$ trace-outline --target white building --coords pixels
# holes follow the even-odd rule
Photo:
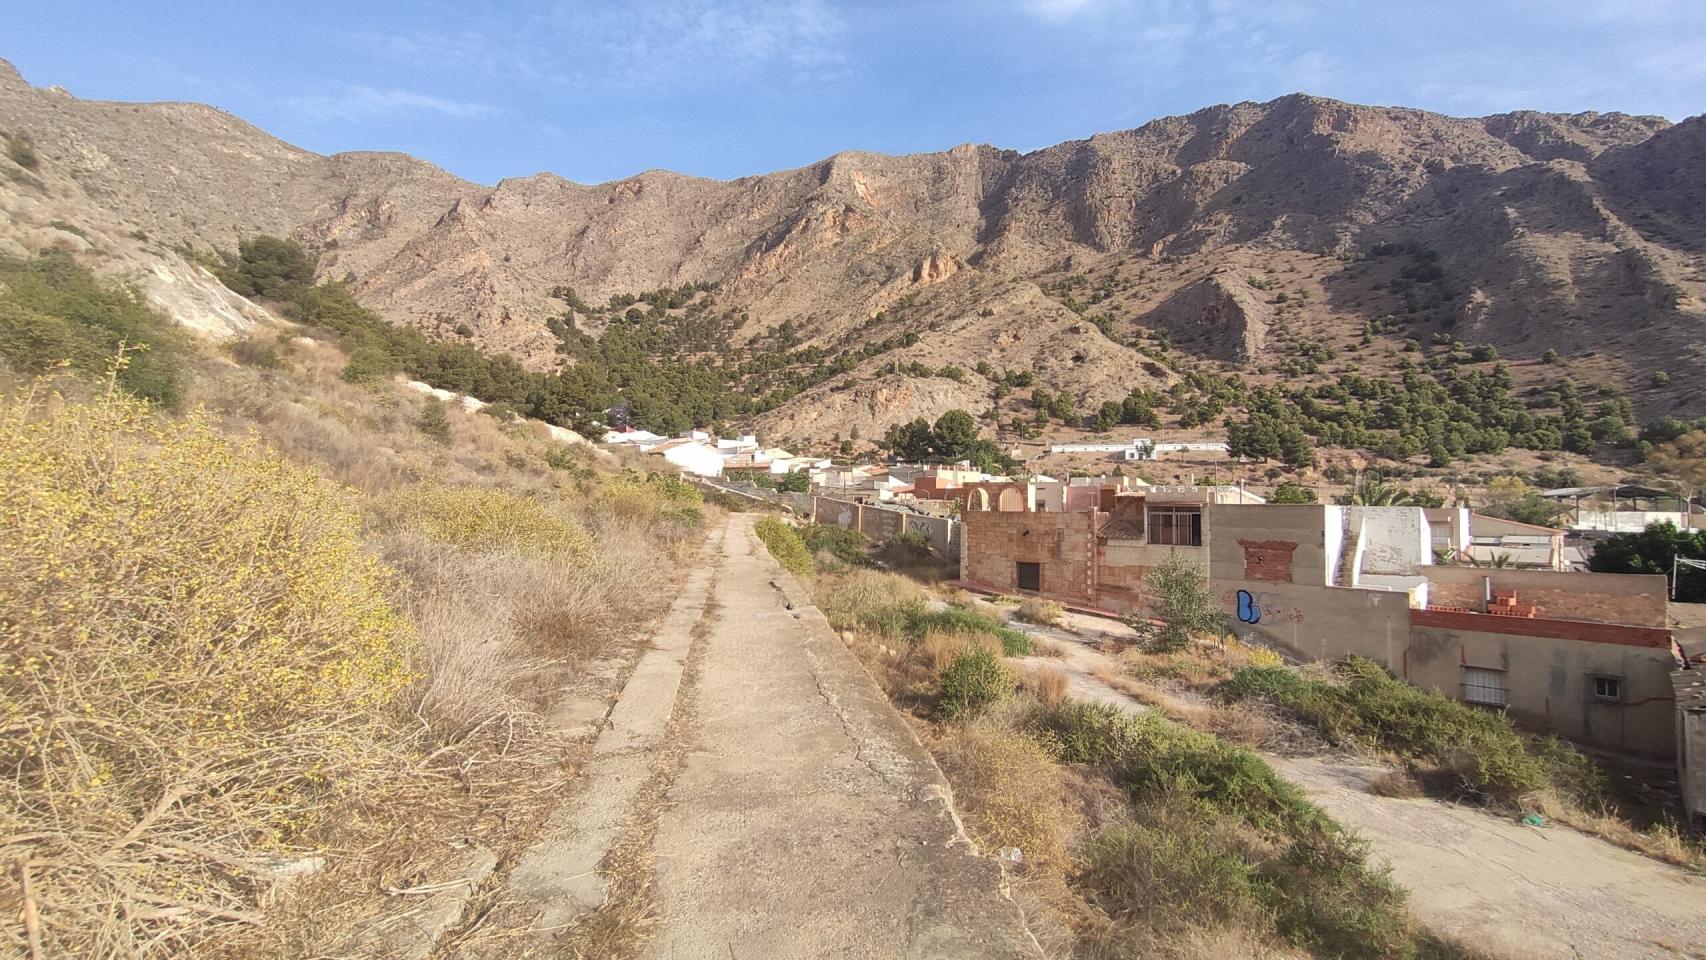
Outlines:
[[[645,451],[649,454],[659,455],[685,472],[705,477],[720,477],[723,473],[725,460],[714,447],[707,443],[689,439],[677,439],[655,445]]]

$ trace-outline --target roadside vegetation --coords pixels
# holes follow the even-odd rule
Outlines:
[[[592,659],[622,656],[645,597],[662,589],[699,543],[704,511],[693,488],[674,479],[630,473],[524,423],[444,405],[425,420],[426,399],[387,381],[350,382],[345,351],[265,329],[217,350],[185,337],[126,290],[93,278],[67,258],[0,262],[0,564],[0,854],[9,878],[0,888],[0,952],[25,956],[307,956],[351,953],[381,917],[417,903],[388,893],[454,880],[479,846],[501,856],[525,842],[579,747],[549,731],[543,719],[558,691],[584,683]]]
[[[1475,955],[1417,930],[1404,907],[1405,893],[1368,861],[1367,849],[1245,747],[1153,712],[1138,717],[1067,697],[1065,674],[1053,667],[1029,668],[1008,658],[1032,652],[1030,640],[1009,646],[1002,623],[964,596],[944,601],[908,577],[844,566],[821,572],[814,584],[819,606],[918,729],[946,772],[968,830],[986,852],[1007,862],[1028,921],[1050,957],[1143,956],[1186,959],[1235,957],[1459,957]],[[1139,655],[1161,662],[1189,656],[1163,643],[1161,651]],[[1044,622],[1061,614],[1034,605],[1027,616]]]
[[[1385,783],[1388,789],[1482,803],[1510,810],[1539,813],[1627,847],[1676,864],[1706,865],[1706,856],[1697,839],[1681,835],[1668,816],[1626,807],[1601,765],[1561,740],[1522,733],[1504,714],[1475,709],[1450,698],[1403,683],[1375,662],[1352,655],[1333,665],[1329,674],[1315,674],[1274,666],[1246,666],[1212,688],[1213,697],[1229,703],[1256,701],[1273,706],[1332,744],[1392,758],[1402,766],[1403,772]]]

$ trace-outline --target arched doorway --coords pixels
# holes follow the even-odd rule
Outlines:
[[[997,509],[1002,512],[1021,512],[1025,510],[1024,496],[1016,487],[1007,487],[1000,492]]]
[[[991,508],[987,491],[980,487],[970,490],[967,497],[967,510],[987,511]]]

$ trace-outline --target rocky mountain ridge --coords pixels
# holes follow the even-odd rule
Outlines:
[[[1706,120],[1521,112],[1471,120],[1294,95],[1261,104],[1222,105],[1028,153],[971,145],[910,157],[847,152],[798,169],[722,182],[658,171],[593,186],[542,173],[483,187],[400,153],[349,153],[324,157],[293,147],[228,114],[203,105],[104,103],[31,86],[6,64],[0,67],[0,129],[32,141],[35,166],[0,160],[0,251],[21,254],[61,245],[138,277],[148,294],[181,310],[206,301],[204,327],[240,326],[248,308],[211,289],[180,249],[228,249],[257,232],[291,236],[318,251],[323,275],[347,278],[362,301],[390,320],[445,338],[461,335],[541,369],[559,361],[548,321],[565,309],[552,292],[570,286],[586,301],[692,281],[719,281],[718,303],[745,316],[741,340],[790,324],[810,343],[828,343],[878,318],[928,333],[899,360],[1036,369],[1040,380],[1092,403],[1175,378],[1133,350],[1129,337],[1158,332],[1196,343],[1195,355],[1263,371],[1278,314],[1342,337],[1400,311],[1411,337],[1432,332],[1495,345],[1508,356],[1590,355],[1583,375],[1608,379],[1701,369],[1706,352]],[[876,389],[883,356],[765,416],[762,424],[786,436],[864,428],[967,403],[967,388]],[[1327,282],[1381,244],[1426,252],[1438,276],[1413,289]],[[1080,303],[1044,290],[1043,277],[1107,269],[1145,277],[1096,324]],[[1308,257],[1326,295],[1289,312],[1244,277],[1297,267]],[[1651,412],[1699,409],[1706,397],[1685,383],[1639,400]]]

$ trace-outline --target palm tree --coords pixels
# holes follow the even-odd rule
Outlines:
[[[1416,505],[1413,495],[1402,488],[1385,480],[1377,472],[1365,475],[1359,473],[1351,489],[1347,494],[1336,498],[1336,502],[1342,505],[1373,506],[1411,506]]]

